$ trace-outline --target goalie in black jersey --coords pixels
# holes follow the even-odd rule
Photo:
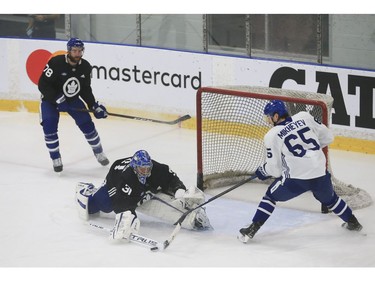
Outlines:
[[[106,118],[108,114],[105,107],[95,100],[91,86],[91,72],[92,68],[89,62],[82,58],[84,50],[84,44],[79,38],[71,38],[67,43],[67,54],[59,55],[51,58],[46,65],[40,78],[38,83],[38,87],[41,93],[40,117],[46,145],[53,163],[54,172],[61,172],[63,168],[59,147],[58,126],[60,116],[60,112],[66,112],[74,119],[76,124],[82,132],[91,147],[98,162],[102,165],[108,165],[109,161],[104,153],[98,133],[89,113],[81,110],[86,110],[86,105],[93,111],[96,118]]]
[[[116,240],[121,239],[129,239],[130,235],[138,232],[140,224],[136,211],[151,216],[156,217],[170,223],[174,223],[181,217],[183,213],[203,203],[205,199],[203,192],[196,188],[192,190],[187,190],[184,184],[174,172],[166,165],[153,160],[145,150],[139,150],[133,156],[117,160],[113,163],[101,187],[97,190],[93,184],[80,182],[77,186],[76,191],[76,201],[79,215],[83,220],[88,220],[90,215],[97,214],[100,212],[109,213],[113,211],[115,214],[115,223],[109,238]],[[201,230],[212,228],[204,208],[199,208],[190,213],[182,223],[182,227],[189,229]]]

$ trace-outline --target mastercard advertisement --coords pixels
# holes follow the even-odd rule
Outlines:
[[[375,72],[372,71],[314,64],[305,64],[287,61],[265,60],[191,52],[115,44],[95,43],[85,42],[85,51],[83,57],[92,65],[91,84],[95,97],[109,107],[137,109],[159,112],[173,112],[196,115],[196,93],[200,87],[228,85],[244,85],[281,88],[310,92],[325,91],[335,97],[335,113],[332,123],[350,130],[362,132],[366,130],[372,133],[375,128],[374,118],[373,87],[375,79]],[[12,100],[25,101],[39,101],[40,93],[37,86],[38,80],[46,64],[51,57],[66,53],[66,40],[54,40],[16,39],[0,38],[0,78],[0,102]]]
[[[130,46],[94,43],[85,42],[85,51],[83,56],[92,66],[91,84],[95,97],[109,105],[118,106],[150,108],[150,110],[167,111],[181,107],[182,112],[195,112],[195,95],[198,88],[202,86],[204,77],[202,73],[207,73],[210,78],[210,61],[199,54],[191,54],[187,53],[182,56],[180,52],[173,52],[160,49],[142,48],[135,46]],[[10,39],[0,38],[0,48],[7,51],[0,54],[0,74],[2,78],[0,85],[0,99],[39,100],[40,95],[37,85],[41,74],[50,58],[59,55],[66,54],[66,41],[62,40]],[[203,67],[197,63],[198,55],[203,63]]]
[[[51,53],[50,51],[42,49],[38,49],[32,52],[31,52],[26,61],[26,71],[29,79],[36,85],[38,84],[38,81],[41,74],[46,64],[49,60],[52,57],[58,55],[67,54],[65,53],[67,52],[62,50]]]

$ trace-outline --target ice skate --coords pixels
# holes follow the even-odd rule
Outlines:
[[[95,193],[98,189],[92,183],[78,182],[76,186],[76,193],[78,192],[82,192],[80,193],[85,196],[89,196]]]
[[[207,215],[204,208],[199,208],[197,212],[196,213],[194,221],[194,227],[192,227],[196,230],[209,230],[214,228],[211,225]]]
[[[343,227],[351,231],[361,231],[363,227],[362,226],[358,221],[356,217],[353,215],[349,218],[348,222],[343,223],[342,226]]]
[[[63,171],[63,166],[61,158],[59,158],[51,160],[53,161],[53,167],[55,172],[59,173]]]
[[[105,152],[103,152],[95,154],[95,156],[98,162],[103,166],[105,166],[109,164],[109,160],[108,159],[104,153]]]
[[[77,204],[77,208],[79,217],[85,221],[89,219],[88,207],[88,203],[89,197],[97,191],[97,188],[91,183],[89,183],[79,182],[76,187],[76,191],[75,200]]]
[[[262,222],[254,222],[249,226],[245,228],[241,228],[239,232],[240,232],[240,236],[239,234],[237,238],[241,241],[241,242],[246,243],[251,239],[252,239],[257,232],[263,224]]]

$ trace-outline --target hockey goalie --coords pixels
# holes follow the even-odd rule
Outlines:
[[[80,182],[76,187],[76,200],[79,216],[84,220],[88,220],[89,216],[102,212],[106,213],[115,212],[115,221],[114,226],[110,234],[110,239],[117,240],[124,239],[129,241],[131,235],[139,232],[140,222],[137,212],[157,218],[169,223],[174,223],[187,211],[196,207],[205,202],[205,197],[203,192],[196,188],[193,190],[188,190],[178,176],[166,164],[160,163],[151,158],[147,151],[143,150],[138,150],[133,156],[116,160],[112,165],[103,183],[99,189],[95,188],[93,184]],[[181,225],[184,228],[194,230],[203,230],[212,229],[211,225],[204,208],[202,207],[191,212],[185,219]]]

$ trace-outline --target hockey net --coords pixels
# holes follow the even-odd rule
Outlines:
[[[198,90],[196,99],[197,111],[197,186],[202,190],[209,188],[221,187],[234,184],[247,178],[254,173],[259,166],[264,163],[266,158],[263,138],[270,128],[263,120],[263,109],[270,100],[277,99],[282,100],[286,103],[289,113],[293,115],[300,111],[307,111],[323,124],[329,126],[333,102],[333,98],[327,95],[293,90],[288,90],[273,88],[242,86],[226,86],[218,88],[203,87]],[[345,183],[337,179],[332,172],[329,160],[328,148],[324,148],[327,159],[327,166],[332,176],[332,182],[336,193],[344,199],[352,209],[358,209],[371,205],[372,201],[371,196],[365,191],[350,184]]]

